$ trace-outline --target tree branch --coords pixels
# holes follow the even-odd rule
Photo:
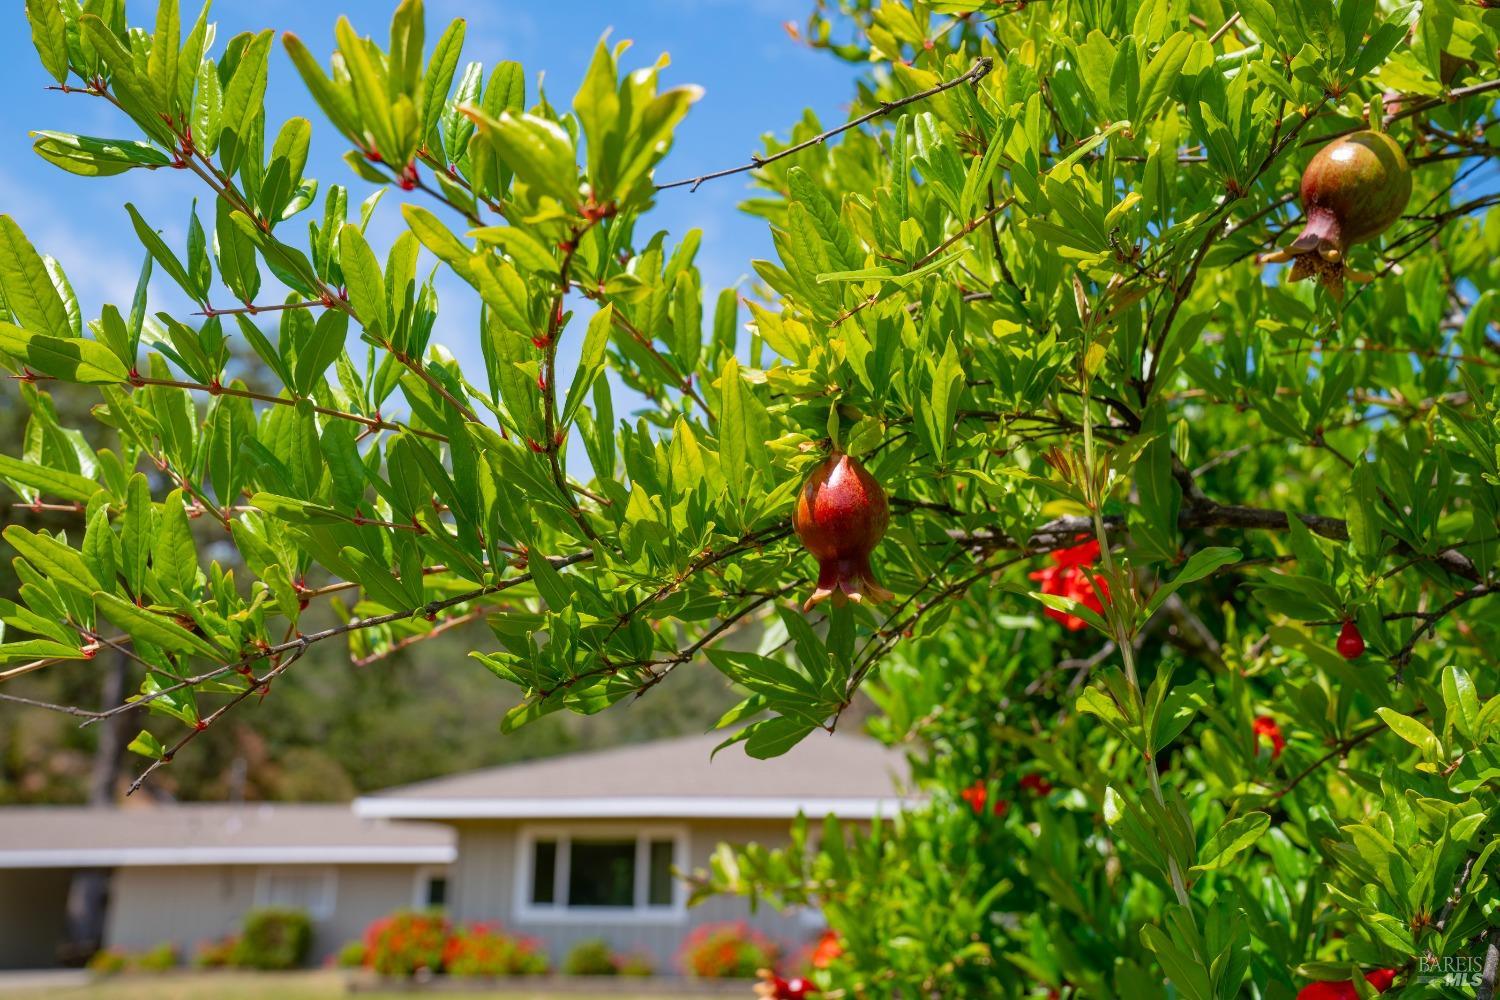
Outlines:
[[[991,71],[994,62],[988,57],[982,57],[964,74],[928,89],[891,102],[884,102],[876,109],[802,142],[767,156],[754,155],[748,164],[716,171],[691,178],[656,185],[657,191],[687,186],[694,192],[703,182],[757,169],[806,149],[905,106],[922,101],[955,87],[980,80]]]

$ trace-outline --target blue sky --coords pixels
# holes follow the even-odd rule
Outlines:
[[[665,181],[747,161],[767,130],[783,135],[809,106],[830,124],[844,119],[855,69],[791,40],[781,22],[806,16],[807,0],[427,0],[429,40],[458,15],[469,21],[463,60],[519,60],[528,72],[528,100],[535,96],[539,73],[554,104],[567,107],[602,32],[635,43],[623,60],[626,69],[650,63],[661,51],[672,54],[664,85],[697,83],[705,94],[678,132],[677,143],[658,173]],[[13,96],[0,107],[0,133],[10,154],[0,161],[0,210],[13,216],[41,251],[61,260],[89,319],[107,302],[128,304],[143,255],[122,204],[130,200],[180,254],[186,243],[187,204],[207,193],[193,175],[170,170],[134,171],[108,179],[77,178],[52,167],[30,151],[29,130],[48,129],[107,137],[136,137],[122,114],[98,99],[45,91],[48,79],[32,49],[20,2],[11,2],[0,20],[0,90]],[[734,209],[746,189],[742,176],[664,194],[638,234],[644,239],[654,226],[679,236],[694,226],[705,232],[700,257],[709,315],[717,290],[749,275],[749,260],[772,254],[766,227]],[[395,0],[218,0],[210,16],[220,25],[215,55],[235,33],[269,27],[296,32],[326,62],[338,13],[347,10],[360,33],[384,39]],[[374,189],[355,178],[339,157],[348,146],[319,113],[278,43],[274,51],[267,101],[270,134],[294,114],[309,117],[315,128],[309,176],[349,186],[357,201]],[[442,316],[434,340],[446,344],[465,363],[477,362],[475,295],[446,274],[439,282]],[[399,201],[423,198],[391,189],[371,231],[379,250],[399,232]],[[171,310],[182,319],[191,306],[160,273],[152,284],[152,310]],[[582,309],[560,358],[568,373],[576,353]],[[131,0],[132,24],[153,19],[154,3]],[[197,15],[198,0],[183,0],[184,19]],[[300,220],[287,226],[286,239],[306,229]],[[230,304],[231,295],[220,287],[215,301]],[[200,215],[211,226],[210,205]]]

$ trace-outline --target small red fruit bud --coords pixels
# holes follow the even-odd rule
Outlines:
[[[880,602],[894,596],[876,581],[868,557],[884,535],[889,522],[889,509],[884,489],[855,458],[836,452],[816,468],[801,487],[792,523],[804,547],[820,564],[816,589],[804,606],[804,611],[831,597],[837,605],[847,600]]]
[[[1345,659],[1351,661],[1361,656],[1365,649],[1365,642],[1357,624],[1350,618],[1344,621],[1336,643],[1337,652]]]

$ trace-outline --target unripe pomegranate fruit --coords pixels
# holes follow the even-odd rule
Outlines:
[[[1344,621],[1336,643],[1336,648],[1339,654],[1346,660],[1354,660],[1361,656],[1365,649],[1365,642],[1357,624],[1350,618]]]
[[[1304,230],[1288,248],[1260,256],[1261,263],[1292,262],[1292,282],[1315,276],[1337,299],[1343,296],[1343,278],[1362,282],[1374,279],[1371,275],[1345,270],[1344,259],[1348,247],[1374,238],[1395,222],[1406,206],[1412,191],[1412,173],[1399,144],[1387,134],[1367,130],[1340,137],[1322,148],[1303,171],[1300,194],[1307,221]]]
[[[847,600],[879,602],[894,596],[875,580],[868,557],[885,533],[889,519],[889,509],[884,489],[855,458],[836,452],[815,469],[801,488],[792,523],[804,547],[820,563],[816,589],[804,606],[804,611],[831,597],[837,605]]]

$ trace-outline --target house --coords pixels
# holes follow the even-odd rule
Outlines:
[[[604,938],[617,952],[650,954],[662,971],[674,970],[681,942],[695,926],[740,919],[793,950],[808,941],[820,926],[817,913],[750,912],[745,901],[718,897],[688,909],[686,887],[675,874],[705,867],[719,843],[783,845],[797,813],[862,821],[899,811],[907,775],[905,756],[856,735],[809,739],[773,761],[752,760],[736,748],[712,756],[720,737],[711,735],[644,743],[475,771],[370,794],[349,805],[171,805],[126,809],[19,807],[0,809],[0,969],[51,965],[64,933],[69,885],[75,871],[103,869],[111,873],[104,943],[135,952],[169,940],[189,953],[197,943],[235,932],[246,910],[263,904],[302,907],[314,918],[314,959],[321,960],[360,935],[369,922],[400,908],[440,906],[457,922],[486,921],[537,939],[558,962],[579,939]]]
[[[738,747],[711,755],[722,736],[710,734],[561,756],[421,782],[356,799],[354,813],[370,819],[438,821],[456,830],[457,849],[447,910],[455,921],[495,921],[541,941],[555,960],[581,939],[603,938],[618,952],[651,954],[660,969],[675,969],[680,942],[695,927],[728,920],[744,921],[791,949],[806,943],[821,925],[818,913],[784,914],[762,907],[753,915],[743,899],[713,898],[687,909],[687,887],[671,874],[706,867],[719,843],[785,845],[791,820],[801,813],[859,821],[900,811],[908,771],[904,755],[859,736],[811,737],[780,757],[765,761],[748,758]]]
[[[82,807],[15,807],[0,809],[0,969],[52,966],[65,939],[70,885],[76,871],[105,870],[110,873],[103,939],[106,945],[139,952],[167,940],[188,956],[199,943],[234,934],[247,911],[258,906],[288,906],[307,910],[314,924],[313,958],[321,960],[361,933],[370,922],[398,908],[442,903],[455,850],[453,832],[435,824],[396,824],[359,818],[346,805],[186,804],[119,809]]]

